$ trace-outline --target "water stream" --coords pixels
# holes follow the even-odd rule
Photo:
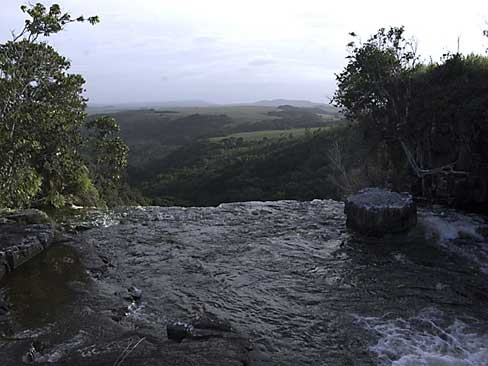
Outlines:
[[[2,283],[1,292],[12,305],[11,334],[42,333],[46,344],[45,351],[32,362],[60,362],[67,353],[87,354],[94,337],[106,337],[93,330],[101,324],[90,323],[90,313],[100,317],[111,316],[121,293],[133,285],[142,290],[142,301],[127,307],[122,323],[132,329],[142,329],[148,334],[163,334],[168,321],[188,321],[204,312],[230,322],[234,330],[252,342],[251,360],[258,365],[456,365],[488,366],[488,258],[487,221],[482,217],[439,208],[420,210],[418,227],[407,234],[379,239],[366,239],[346,231],[342,203],[317,199],[311,202],[282,201],[223,204],[214,208],[171,208],[149,207],[86,212],[70,221],[81,230],[65,243],[52,246],[48,252]],[[0,352],[11,355],[26,348],[1,345]],[[68,319],[70,327],[59,326]]]

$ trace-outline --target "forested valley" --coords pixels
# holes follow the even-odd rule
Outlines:
[[[472,210],[486,211],[488,196],[488,109],[488,58],[483,55],[446,54],[439,62],[422,63],[420,57],[412,52],[413,46],[404,36],[403,27],[381,30],[363,45],[351,44],[352,56],[346,69],[337,76],[339,87],[332,101],[339,109],[323,105],[312,108],[303,108],[286,105],[277,107],[233,106],[210,108],[151,109],[119,112],[110,115],[120,123],[122,135],[130,148],[127,178],[130,187],[147,203],[158,205],[213,205],[232,201],[328,198],[339,199],[366,186],[381,186],[400,191],[413,191],[420,201],[441,203]]]
[[[485,210],[488,199],[488,148],[488,59],[486,55],[447,53],[440,60],[427,62],[415,52],[415,45],[402,27],[383,28],[363,43],[353,32],[347,66],[336,76],[338,89],[329,104],[291,105],[240,105],[174,108],[163,107],[101,110],[97,108],[86,111],[82,75],[69,74],[70,62],[41,39],[60,31],[70,23],[87,21],[95,25],[99,18],[72,18],[55,6],[48,9],[39,5],[21,8],[30,17],[21,33],[0,47],[1,127],[0,204],[4,206],[85,206],[137,204],[201,206],[233,201],[328,198],[339,199],[366,186],[383,186],[399,191],[413,191],[419,199],[478,210]]]

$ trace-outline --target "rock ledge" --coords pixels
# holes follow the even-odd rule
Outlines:
[[[7,212],[7,214],[0,218],[0,280],[7,274],[13,271],[43,251],[53,242],[55,234],[55,229],[54,224],[50,223],[49,217],[43,212],[38,210],[23,210],[21,211]]]

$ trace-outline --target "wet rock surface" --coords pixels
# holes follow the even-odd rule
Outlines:
[[[93,223],[74,222],[70,227],[83,226],[83,231],[73,231],[63,244],[56,244],[4,280],[0,292],[10,314],[0,325],[0,349],[4,365],[18,365],[24,362],[63,365],[367,365],[389,365],[424,348],[416,343],[432,337],[432,344],[425,344],[425,356],[415,355],[416,364],[425,364],[426,357],[447,357],[462,365],[460,348],[477,355],[470,365],[484,366],[488,357],[485,339],[488,334],[488,241],[480,227],[487,227],[484,219],[451,212],[420,211],[420,225],[401,237],[373,239],[389,245],[371,245],[371,240],[346,231],[343,204],[319,200],[311,202],[280,201],[225,204],[215,208],[170,208],[150,207],[91,212]],[[389,351],[381,347],[389,342],[398,346]]]
[[[0,281],[6,274],[10,273],[45,250],[54,240],[55,232],[54,225],[50,224],[26,224],[26,222],[32,222],[33,220],[27,220],[23,214],[15,214],[6,217],[7,221],[0,224]],[[12,217],[19,218],[20,222],[16,222]]]
[[[248,341],[235,333],[222,337],[204,337],[192,336],[179,343],[167,338],[165,324],[161,321],[148,326],[138,314],[144,308],[144,304],[127,301],[113,293],[102,284],[94,282],[81,265],[78,254],[72,246],[56,244],[46,253],[42,254],[27,264],[24,271],[15,272],[8,279],[7,288],[2,288],[0,296],[4,298],[0,312],[0,344],[2,365],[39,364],[46,363],[60,365],[182,365],[242,365],[246,362]],[[34,281],[43,287],[36,290],[28,284]],[[122,310],[118,319],[112,316],[115,309]],[[3,319],[1,311],[5,308],[5,315]]]
[[[417,221],[417,209],[412,196],[408,193],[399,193],[377,188],[367,188],[347,198],[345,204],[345,213],[347,217],[347,226],[358,232],[368,235],[379,236],[389,233],[395,233],[407,231],[416,225]]]
[[[10,222],[24,225],[39,224],[47,224],[51,223],[49,216],[44,212],[40,210],[36,209],[26,209],[24,210],[18,210],[2,215],[6,222]]]

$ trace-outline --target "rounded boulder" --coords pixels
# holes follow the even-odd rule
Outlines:
[[[368,188],[360,191],[358,193],[347,198],[345,202],[345,213],[347,218],[346,225],[353,230],[366,235],[379,236],[389,233],[397,233],[406,231],[415,226],[417,222],[417,214],[416,205],[411,194],[393,192],[385,189],[375,188]]]

